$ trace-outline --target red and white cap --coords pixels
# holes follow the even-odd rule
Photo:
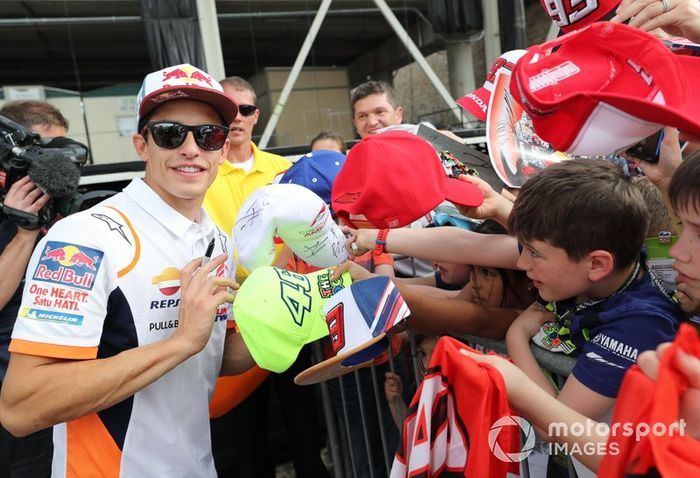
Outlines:
[[[585,28],[560,37],[550,42],[530,47],[517,64],[510,83],[510,91],[530,117],[537,135],[558,150],[576,155],[606,155],[635,143],[659,130],[663,126],[673,126],[684,132],[700,136],[700,58],[684,55],[675,55],[655,37],[636,28],[617,23],[597,22]],[[558,47],[553,53],[546,55],[552,47]]]
[[[457,100],[457,104],[482,121],[486,121],[488,107],[491,95],[494,90],[495,79],[498,72],[504,70],[510,72],[514,69],[516,63],[526,52],[526,50],[512,50],[501,55],[492,66],[482,87],[464,96]]]
[[[565,33],[567,33],[584,27],[594,22],[610,19],[614,15],[614,11],[621,2],[617,0],[540,0],[542,6],[556,25]]]
[[[480,206],[485,198],[477,187],[468,182],[448,177],[437,153],[432,145],[422,138],[403,131],[391,131],[368,136],[351,148],[344,164],[334,181],[331,196],[333,210],[344,223],[353,225],[350,215],[362,215],[377,228],[396,228],[405,226],[425,216],[445,200],[468,207]]]
[[[210,105],[217,110],[227,125],[234,120],[238,113],[238,107],[235,101],[225,94],[222,86],[207,73],[200,69],[189,64],[181,64],[168,67],[149,74],[145,77],[137,97],[136,104],[137,121],[140,129],[143,125],[141,123],[143,118],[160,105],[168,101],[179,99],[188,99],[201,101]]]
[[[387,334],[398,325],[405,322],[410,317],[410,310],[399,292],[387,276],[378,276],[354,283],[334,294],[325,304],[323,309],[331,341],[335,356],[319,363],[305,370],[296,376],[294,380],[297,385],[310,385],[346,374],[359,368],[369,366],[373,360],[386,351],[391,343]]]

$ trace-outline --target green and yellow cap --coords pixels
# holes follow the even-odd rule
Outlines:
[[[253,358],[259,367],[278,373],[285,371],[294,363],[303,345],[319,339],[329,334],[323,309],[328,299],[352,283],[349,273],[345,273],[337,280],[330,282],[331,269],[324,269],[308,274],[301,274],[270,266],[256,268],[242,285],[237,294],[233,306],[234,318],[244,341]]]

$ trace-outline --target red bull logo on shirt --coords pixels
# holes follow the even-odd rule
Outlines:
[[[64,285],[86,290],[91,290],[94,284],[94,280],[101,264],[103,255],[102,251],[75,244],[53,241],[48,241],[44,247],[39,262],[31,279],[35,280]]]

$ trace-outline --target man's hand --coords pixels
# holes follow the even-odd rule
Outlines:
[[[700,3],[696,0],[667,0],[668,11],[664,13],[664,3],[659,0],[622,0],[617,8],[615,17],[611,21],[623,22],[629,20],[629,25],[636,27],[644,31],[651,32],[658,28],[669,34],[686,38],[694,42],[700,42]]]
[[[400,378],[397,374],[390,372],[385,372],[385,395],[388,402],[391,403],[396,399],[402,399],[402,383]]]
[[[653,184],[662,191],[666,190],[673,174],[682,162],[682,156],[680,146],[678,130],[672,127],[666,127],[664,130],[664,137],[661,144],[658,164],[637,160],[630,158],[631,167],[638,167]]]
[[[477,207],[467,207],[455,205],[462,215],[475,219],[493,219],[505,226],[507,223],[508,217],[512,208],[512,203],[507,199],[497,192],[484,180],[474,176],[464,175],[460,175],[458,179],[473,184],[480,190],[484,197],[483,203]]]
[[[44,193],[28,176],[24,176],[12,185],[4,198],[3,205],[20,211],[35,215],[48,203],[51,198],[48,194]]]
[[[466,349],[460,349],[460,353],[476,361],[476,362],[489,364],[500,372],[503,378],[505,384],[508,397],[511,404],[522,403],[523,400],[527,400],[528,390],[536,386],[526,375],[523,371],[510,361],[500,356],[493,354],[482,354],[473,352]]]
[[[538,304],[534,303],[521,313],[510,326],[508,332],[509,336],[517,335],[529,343],[530,339],[535,336],[544,323],[555,320],[554,314],[545,309]]]
[[[333,268],[330,278],[331,281],[337,280],[344,272],[349,272],[353,282],[355,282],[370,278],[376,276],[376,274],[371,274],[368,270],[357,264],[351,261],[345,261],[345,262]]]
[[[347,226],[342,226],[341,229],[343,233],[349,235],[348,239],[346,241],[346,248],[349,254],[355,256],[360,256],[371,250],[375,247],[375,241],[377,237],[378,231],[377,229],[354,229]]]
[[[216,310],[221,304],[234,302],[234,295],[229,292],[227,288],[238,289],[238,284],[230,278],[211,276],[208,275],[227,260],[227,254],[222,254],[201,268],[201,258],[197,258],[186,265],[180,272],[181,299],[180,304],[178,329],[171,339],[183,341],[187,350],[193,355],[201,351],[206,345],[212,332]]]

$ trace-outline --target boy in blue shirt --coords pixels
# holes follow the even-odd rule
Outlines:
[[[601,160],[566,161],[533,176],[522,188],[508,219],[509,231],[523,244],[517,267],[525,270],[538,292],[537,301],[515,320],[507,332],[508,352],[513,361],[534,382],[565,405],[591,419],[607,421],[625,372],[643,351],[653,349],[659,344],[673,339],[682,318],[682,312],[663,289],[659,280],[645,269],[645,253],[641,252],[649,215],[641,193],[617,165]],[[529,347],[531,340],[541,347],[577,356],[576,364],[561,390],[557,391],[538,365]]]
[[[642,246],[648,222],[648,212],[639,189],[627,179],[619,167],[603,160],[568,161],[548,169],[533,177],[524,185],[509,217],[509,231],[524,245],[517,266],[526,271],[538,293],[538,300],[513,323],[507,333],[508,352],[514,362],[540,386],[566,404],[588,417],[600,418],[612,407],[625,371],[636,361],[638,354],[674,337],[683,313],[661,287],[660,281],[646,269]],[[557,392],[538,366],[528,344],[534,338],[538,345],[577,356],[577,362],[561,391]]]

